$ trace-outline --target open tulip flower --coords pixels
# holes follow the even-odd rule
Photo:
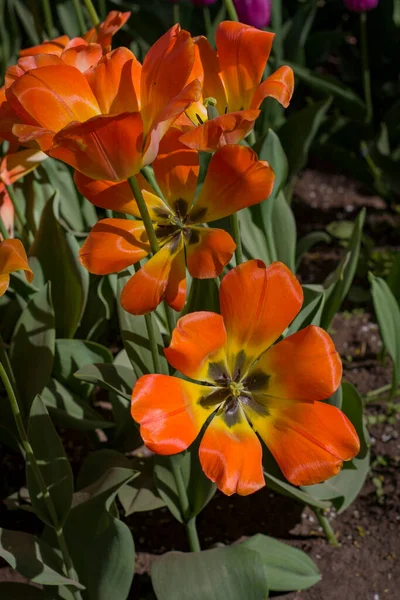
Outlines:
[[[231,270],[224,278],[220,287],[221,315],[210,312],[195,312],[182,317],[173,333],[171,345],[164,351],[169,363],[192,381],[160,374],[146,375],[138,380],[132,392],[131,412],[133,419],[140,424],[141,435],[148,448],[156,453],[167,455],[183,452],[195,439],[206,424],[199,450],[200,461],[205,474],[226,494],[249,495],[265,485],[262,464],[262,448],[256,432],[268,447],[288,481],[295,485],[312,485],[336,475],[345,461],[353,458],[359,452],[359,440],[354,428],[344,413],[334,406],[320,401],[332,395],[340,384],[342,369],[340,359],[328,334],[320,327],[310,326],[274,344],[300,310],[303,299],[302,288],[290,270],[281,263],[275,262],[267,268],[261,261],[251,260]]]
[[[194,104],[186,112],[185,118],[180,118],[180,123],[186,132],[181,139],[189,147],[205,151],[211,151],[227,143],[238,143],[253,129],[255,120],[260,113],[259,108],[263,100],[268,97],[274,98],[286,108],[293,94],[294,78],[292,69],[286,65],[281,67],[261,83],[264,71],[271,51],[274,35],[237,22],[226,21],[217,26],[216,37],[217,51],[214,51],[207,39],[202,36],[195,39],[198,51],[192,76],[201,80],[203,84],[201,101]],[[207,106],[212,106],[212,109],[207,111]],[[208,118],[214,113],[214,118]]]
[[[228,145],[218,150],[211,159],[201,191],[196,201],[195,195],[199,170],[199,160],[198,153],[183,146],[178,140],[181,132],[172,127],[163,141],[160,154],[153,165],[158,184],[165,198],[165,202],[158,196],[142,176],[138,178],[161,249],[126,283],[121,295],[121,306],[132,314],[143,314],[154,310],[163,299],[176,311],[182,310],[186,297],[186,264],[191,275],[196,278],[216,278],[231,259],[236,246],[231,236],[224,230],[206,227],[200,225],[231,215],[239,209],[261,202],[269,196],[273,188],[274,174],[268,163],[259,160],[253,150],[244,146]],[[81,263],[92,273],[105,274],[120,271],[145,257],[150,250],[144,226],[141,220],[112,219],[108,218],[100,221],[94,226],[80,252]],[[76,172],[75,181],[80,192],[95,205],[140,217],[129,183],[125,182],[116,184],[91,180]]]
[[[33,273],[28,264],[26,253],[23,245],[19,239],[7,239],[0,242],[0,296],[3,296],[8,288],[10,281],[10,273],[20,270],[24,270],[26,277],[30,283],[33,279]]]
[[[155,159],[161,138],[180,114],[199,98],[200,82],[193,78],[188,84],[195,58],[194,43],[189,34],[176,25],[160,38],[147,53],[142,66],[129,49],[121,47],[102,56],[100,44],[71,47],[58,56],[54,54],[39,54],[20,59],[18,67],[21,71],[10,75],[17,77],[5,90],[6,101],[0,107],[0,137],[19,141],[22,146],[37,147],[49,155],[63,161],[91,178],[120,181],[128,178]]]

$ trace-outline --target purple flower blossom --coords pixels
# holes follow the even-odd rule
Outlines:
[[[266,26],[270,23],[271,15],[271,0],[233,0],[236,9],[238,14],[239,21],[258,28],[262,28]]]
[[[371,10],[377,7],[379,0],[344,0],[344,4],[350,11],[355,12],[362,12],[366,11]]]

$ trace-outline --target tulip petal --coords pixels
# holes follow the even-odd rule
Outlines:
[[[2,276],[8,275],[15,271],[24,270],[26,278],[30,283],[33,279],[34,275],[28,264],[26,253],[23,245],[19,239],[5,239],[0,244],[0,275]],[[3,288],[7,279],[3,276],[3,286]],[[7,291],[8,283],[3,292]]]
[[[5,75],[5,86],[8,87],[26,72],[40,67],[54,65],[63,65],[64,63],[60,57],[52,54],[37,54],[39,55],[28,56],[19,59],[17,65],[13,65],[8,68]]]
[[[253,27],[230,21],[224,21],[218,27],[216,33],[216,42],[222,78],[224,82],[228,104],[228,112],[236,111],[250,108],[253,96],[261,80],[271,51],[274,34],[262,31]]]
[[[26,149],[10,154],[6,154],[0,163],[0,178],[6,185],[10,185],[37,167],[40,163],[44,161],[47,157],[44,153],[35,149]]]
[[[268,97],[271,97],[275,99],[283,106],[287,108],[293,95],[294,87],[294,77],[293,70],[287,66],[282,66],[259,85],[255,93],[251,105],[253,109],[259,108],[263,100]]]
[[[195,195],[200,166],[198,152],[190,149],[180,142],[181,131],[172,127],[167,132],[160,144],[159,153],[153,164],[154,173],[161,190],[165,198],[178,217],[183,219],[189,211],[193,203]]]
[[[89,201],[97,207],[108,209],[127,214],[140,218],[140,213],[133,195],[132,190],[128,181],[116,182],[104,180],[96,180],[86,176],[78,171],[74,172],[74,181],[80,193]],[[135,176],[143,193],[150,216],[153,221],[159,221],[163,218],[167,219],[169,214],[168,209],[164,202],[152,192],[152,188],[140,173]]]
[[[331,405],[320,402],[308,403],[269,398],[267,405],[267,413],[263,415],[262,410],[254,410],[246,407],[245,411],[252,424],[273,455],[284,475],[294,485],[312,485],[325,480],[337,474],[340,470],[343,462],[351,459],[358,454],[360,446],[358,437],[353,425],[342,411]]]
[[[220,74],[220,67],[217,53],[212,47],[206,37],[202,36],[194,38],[195,44],[198,48],[204,73],[203,90],[203,97],[208,98],[212,97],[217,101],[216,108],[220,115],[224,114],[227,103],[223,81]]]
[[[268,377],[268,382],[265,393],[276,398],[294,399],[300,401],[318,401],[328,398],[336,391],[340,384],[342,373],[342,366],[340,358],[330,337],[323,329],[315,326],[308,326],[279,342],[262,355],[254,370],[264,372]],[[251,371],[249,377],[253,376]]]
[[[267,269],[263,262],[258,260],[250,260],[234,268],[223,278],[220,288],[220,306],[228,337],[228,354],[232,372],[244,374],[257,357],[273,344],[294,318],[300,310],[303,299],[303,294],[301,286],[293,274],[283,263],[274,262]]]
[[[182,309],[185,303],[186,293],[186,273],[183,240],[180,235],[168,242],[150,259],[140,269],[126,284],[121,294],[121,305],[128,312],[135,315],[144,314],[152,311],[165,299],[169,306],[178,311]]]
[[[226,367],[224,361],[224,350],[226,342],[226,332],[222,317],[216,313],[203,311],[199,311],[182,316],[178,321],[177,325],[172,334],[171,345],[163,351],[168,361],[173,367],[192,379],[214,383],[220,378],[222,383],[223,376],[226,372]]]
[[[53,144],[54,136],[54,132],[46,129],[31,125],[15,124],[12,128],[13,135],[17,137],[19,144],[32,148],[37,152],[39,148],[42,152],[47,152]]]
[[[147,447],[153,452],[166,455],[178,453],[186,449],[196,438],[206,420],[216,407],[214,402],[207,399],[216,389],[210,386],[204,386],[173,377],[158,374],[154,375],[144,375],[138,380],[132,392],[131,413],[134,420],[140,424],[140,434]]]
[[[82,264],[90,272],[98,275],[102,275],[119,272],[146,257],[150,250],[144,226],[141,221],[108,218],[99,221],[92,229],[79,252],[79,257]]]
[[[246,110],[222,115],[209,120],[202,124],[197,126],[183,134],[180,139],[183,144],[190,148],[208,152],[212,152],[228,144],[238,144],[254,127],[254,123],[260,112],[259,110]]]
[[[10,283],[10,276],[7,274],[1,275],[0,273],[0,297],[4,295],[8,288]]]
[[[236,245],[230,234],[223,230],[210,228],[198,227],[191,227],[189,239],[186,244],[186,261],[189,272],[193,277],[200,279],[214,278],[219,276],[222,272],[224,268],[230,261],[236,248]]]
[[[128,48],[121,47],[104,56],[103,60],[97,64],[85,74],[92,90],[99,104],[102,114],[116,114],[126,112],[137,112],[140,108],[140,76],[142,67],[132,52]]]
[[[17,79],[6,91],[6,97],[11,106],[18,116],[28,125],[38,125],[46,129],[56,132],[74,121],[83,122],[99,114],[100,110],[97,102],[84,75],[73,67],[66,65],[51,65],[41,67],[28,72]]]
[[[73,124],[60,131],[54,138],[54,144],[48,154],[65,162],[84,174],[92,178],[113,181],[125,180],[139,171],[142,163],[142,153],[143,131],[140,113],[125,113],[118,115],[96,117],[82,124]]]
[[[187,82],[192,69],[195,57],[194,44],[189,32],[181,30],[179,25],[175,25],[164,34],[150,49],[146,55],[143,64],[141,82],[141,108],[145,134],[149,131],[159,119],[160,115],[176,96],[181,93]]]
[[[40,54],[50,54],[60,56],[69,41],[69,37],[66,35],[64,35],[51,40],[46,41],[38,45],[24,49],[20,51],[20,57],[32,56]]]
[[[223,493],[230,496],[234,493],[241,495],[249,495],[265,486],[262,464],[262,448],[260,442],[248,422],[241,406],[239,404],[228,414],[224,408],[220,409],[207,428],[202,439],[199,450],[200,462],[204,472],[217,486]]]
[[[60,57],[64,63],[73,67],[74,67],[83,73],[98,63],[101,59],[103,55],[102,49],[99,44],[89,44],[82,46],[77,46],[71,47],[65,50]]]
[[[100,23],[99,26],[91,29],[84,35],[84,40],[89,43],[98,43],[108,52],[112,42],[112,36],[124,25],[131,15],[131,12],[123,12],[114,10],[109,12],[104,22]]]
[[[273,189],[274,179],[273,171],[267,162],[258,160],[256,153],[251,149],[245,146],[229,145],[218,149],[211,159],[204,182],[199,196],[190,213],[191,222],[208,222],[228,216],[243,208],[260,202],[268,197]]]

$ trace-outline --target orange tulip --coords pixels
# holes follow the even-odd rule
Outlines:
[[[241,23],[226,21],[217,26],[216,39],[217,53],[204,36],[195,38],[196,48],[196,61],[192,76],[203,80],[202,99],[188,110],[185,117],[180,119],[179,123],[186,132],[180,139],[189,147],[205,151],[212,151],[225,144],[240,142],[254,127],[254,123],[260,112],[259,108],[263,100],[268,97],[274,98],[287,108],[293,93],[294,79],[292,68],[285,66],[281,67],[261,83],[275,35]],[[219,116],[209,119],[205,105],[211,101]]]
[[[201,85],[196,79],[187,84],[194,62],[194,43],[189,34],[176,25],[157,41],[147,54],[142,66],[128,48],[119,48],[107,54],[99,60],[98,45],[76,46],[63,51],[60,55],[40,54],[21,59],[16,67],[24,72],[9,73],[9,84],[5,91],[6,100],[0,107],[0,135],[7,139],[17,138],[21,145],[39,148],[48,155],[66,162],[89,177],[114,181],[125,180],[139,171],[142,166],[151,163],[157,155],[160,140],[179,115],[198,99]]]
[[[25,250],[20,240],[16,239],[6,239],[0,243],[0,296],[4,295],[9,286],[10,280],[10,273],[20,270],[24,270],[26,277],[30,283],[33,279],[33,273],[28,264]]]
[[[294,485],[311,485],[332,477],[340,471],[343,462],[352,459],[359,451],[359,439],[351,422],[337,407],[319,401],[331,396],[339,386],[342,372],[341,361],[328,334],[319,327],[310,326],[274,344],[299,311],[303,300],[302,289],[293,274],[282,263],[276,262],[267,267],[260,261],[251,260],[231,270],[223,279],[220,289],[221,315],[210,312],[195,312],[182,317],[173,333],[171,345],[164,351],[169,363],[192,381],[159,374],[142,376],[137,382],[132,392],[131,415],[140,425],[141,436],[149,449],[158,454],[171,455],[185,450],[205,427],[199,450],[200,461],[205,474],[226,494],[249,495],[265,485],[262,464],[262,447],[256,433],[271,451],[286,478]]]
[[[274,180],[273,172],[268,163],[258,160],[256,154],[249,147],[229,145],[218,150],[212,158],[200,193],[196,201],[195,195],[199,171],[199,160],[198,153],[183,146],[178,140],[181,131],[171,128],[161,146],[161,153],[153,164],[156,177],[166,201],[160,199],[142,176],[137,177],[147,205],[161,249],[128,281],[121,294],[121,303],[124,309],[133,314],[143,314],[154,310],[163,299],[175,310],[182,310],[186,296],[186,264],[191,276],[198,278],[216,278],[231,259],[236,246],[230,235],[223,230],[205,227],[201,225],[230,215],[244,207],[261,202],[271,194]],[[120,271],[145,257],[150,251],[144,225],[140,220],[103,219],[94,226],[80,252],[81,263],[92,273],[105,274]],[[141,218],[129,184],[125,182],[116,184],[105,181],[94,181],[76,172],[75,182],[81,193],[95,205]]]

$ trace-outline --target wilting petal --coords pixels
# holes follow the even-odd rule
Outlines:
[[[138,315],[147,313],[152,311],[165,299],[168,304],[177,311],[182,310],[185,303],[186,289],[185,263],[183,242],[180,235],[167,243],[148,261],[141,268],[126,284],[121,294],[121,305],[129,313]]]
[[[240,369],[241,373],[245,373],[255,358],[272,345],[291,322],[300,310],[303,300],[303,294],[301,286],[293,274],[283,263],[274,262],[267,269],[263,262],[258,260],[250,260],[234,268],[223,278],[220,288],[220,305],[228,336],[228,353],[232,368]]]
[[[214,404],[207,403],[207,397],[213,392],[215,388],[192,383],[174,377],[158,375],[146,375],[139,378],[132,392],[131,413],[134,420],[140,424],[140,434],[147,447],[155,453],[168,455],[183,451],[195,440],[201,428],[209,416],[216,408]]]
[[[218,379],[217,372],[221,375],[227,371],[224,359],[224,352],[226,341],[226,333],[222,317],[217,313],[202,311],[186,314],[178,320],[177,325],[172,334],[171,344],[164,352],[167,359],[172,366],[188,377],[201,381],[207,381],[213,383]]]
[[[228,216],[243,208],[260,202],[268,197],[272,190],[274,182],[274,174],[267,162],[258,160],[256,153],[249,148],[244,146],[229,145],[218,149],[211,159],[204,182],[199,196],[190,213],[191,221],[196,222],[208,222]]]
[[[199,99],[201,92],[201,87],[199,81],[195,80],[186,86],[162,111],[153,123],[146,139],[144,154],[143,164],[147,165],[153,162],[158,154],[160,141],[169,128],[173,125],[175,121],[191,104]]]
[[[33,279],[34,275],[28,264],[26,253],[23,245],[19,239],[5,239],[0,244],[0,295],[3,295],[7,289],[9,284],[9,274],[15,271],[24,270],[26,277],[30,283]]]
[[[44,153],[35,149],[28,149],[5,155],[0,164],[0,178],[6,185],[10,185],[37,167],[40,163],[44,161],[47,157]]]
[[[107,52],[110,47],[112,40],[112,36],[124,25],[132,13],[128,12],[114,11],[109,12],[104,22],[100,23],[100,25],[89,30],[84,36],[85,41],[89,43],[99,43]]]
[[[193,39],[199,50],[200,57],[204,72],[203,93],[203,97],[206,98],[212,97],[217,101],[216,108],[220,115],[224,114],[227,103],[224,85],[220,73],[220,67],[217,54],[208,41],[204,36],[200,36]]]
[[[342,363],[331,338],[323,329],[315,326],[308,326],[281,341],[267,351],[256,365],[254,370],[260,370],[268,375],[267,394],[279,398],[295,399],[300,401],[316,401],[328,398],[336,391],[340,384],[342,373]]]
[[[306,403],[269,398],[267,405],[267,414],[247,408],[245,410],[254,427],[270,450],[286,478],[294,485],[312,485],[318,483],[335,475],[340,471],[343,461],[349,460],[358,454],[360,446],[358,437],[353,425],[342,411],[331,405],[320,402]],[[290,370],[286,376],[291,377]]]
[[[224,82],[227,98],[229,112],[241,110],[250,108],[253,96],[262,78],[264,71],[272,46],[274,35],[237,22],[225,21],[218,26],[216,33],[216,43],[221,71],[221,75]]]
[[[221,407],[207,428],[200,445],[199,452],[200,461],[204,472],[217,486],[224,494],[229,495],[236,493],[240,495],[248,495],[262,488],[265,484],[262,465],[262,448],[260,442],[248,422],[242,408],[238,405],[233,415],[225,413]]]
[[[179,217],[183,218],[187,215],[194,200],[200,167],[198,152],[188,148],[179,141],[181,135],[181,131],[172,127],[166,134],[161,142],[158,156],[153,164],[154,172],[158,183],[165,198],[173,210]]]
[[[94,180],[75,170],[74,177],[74,181],[80,193],[93,204],[98,207],[132,215],[140,218],[140,213],[133,195],[129,182],[125,181],[117,182],[102,180]],[[168,208],[160,198],[150,191],[152,189],[143,176],[139,173],[136,177],[143,193],[150,216],[153,221],[159,221],[162,217],[164,211],[165,213],[165,218],[168,218]]]
[[[20,51],[20,57],[31,56],[41,54],[52,54],[58,56],[60,56],[66,46],[70,40],[67,35],[64,35],[51,40],[46,41],[36,46],[24,49]]]
[[[81,124],[73,124],[60,131],[54,138],[54,144],[48,154],[65,162],[84,174],[94,179],[101,179],[111,181],[118,181],[125,180],[139,171],[142,163],[142,157],[141,153],[143,138],[142,120],[139,113],[124,113],[119,115],[105,116],[99,116]]]
[[[102,47],[98,44],[89,44],[84,46],[76,46],[69,48],[62,53],[61,58],[64,63],[74,67],[83,73],[98,63],[101,59],[103,55]]]
[[[294,88],[294,77],[293,70],[287,66],[282,66],[264,81],[259,86],[256,91],[251,104],[251,108],[259,108],[263,100],[268,97],[271,97],[275,99],[287,109],[293,94]]]
[[[111,113],[116,114],[124,112],[135,112],[139,110],[140,106],[140,76],[142,67],[133,54],[128,48],[121,47],[104,56],[103,60],[93,68],[85,74],[92,90],[97,99],[102,113],[107,114]]]
[[[100,110],[92,91],[83,74],[76,69],[67,65],[52,65],[35,69],[26,73],[16,80],[6,91],[6,97],[14,111],[27,125],[38,125],[46,129],[57,132],[73,121],[83,122],[99,114]]]
[[[222,272],[224,268],[230,261],[236,248],[236,244],[230,235],[225,230],[200,227],[190,227],[190,236],[186,244],[186,261],[189,272],[193,277],[201,279],[212,278],[218,277]]]
[[[179,25],[175,25],[160,38],[150,49],[146,55],[143,63],[141,83],[141,107],[145,133],[149,131],[166,107],[177,95],[181,93],[187,82],[193,66],[195,56],[194,51],[194,44],[189,32],[181,30]]]
[[[91,273],[102,275],[118,272],[146,257],[150,250],[144,226],[141,221],[107,218],[98,222],[92,229],[79,252],[80,261]]]

